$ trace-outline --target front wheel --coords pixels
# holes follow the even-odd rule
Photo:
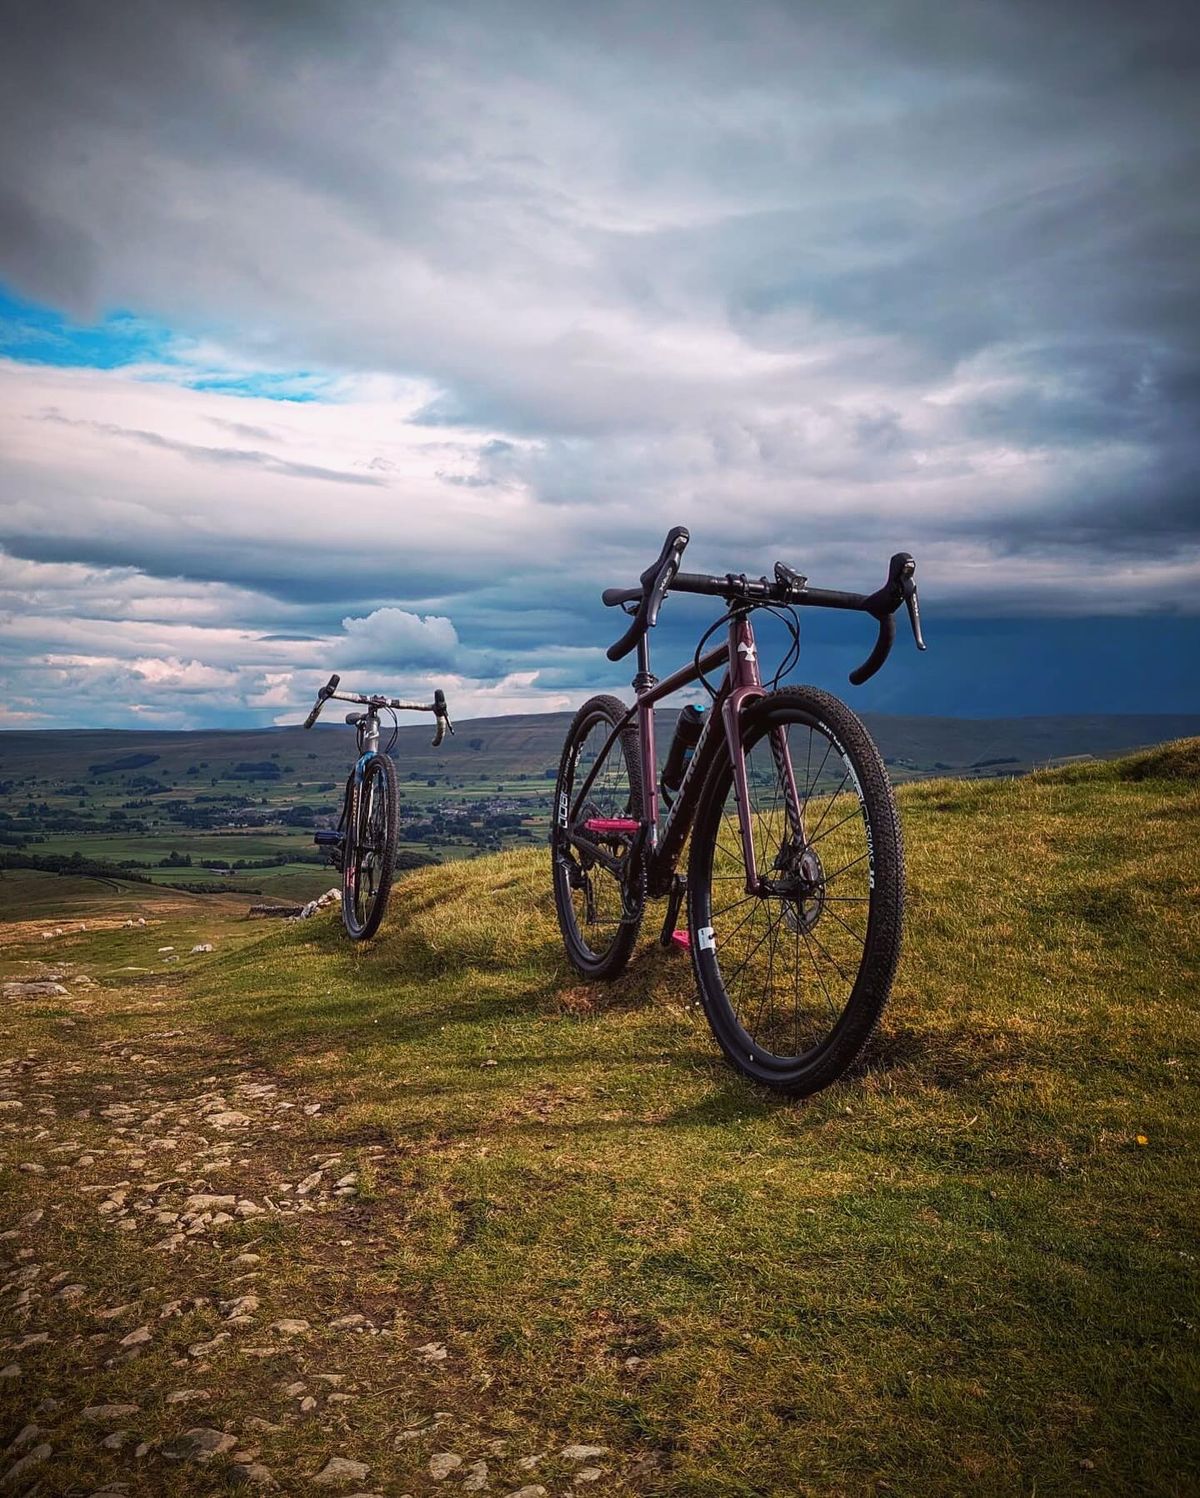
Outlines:
[[[904,899],[903,848],[893,793],[880,754],[859,718],[841,701],[811,687],[774,691],[745,709],[742,720],[750,821],[760,882],[756,893],[747,893],[739,813],[728,752],[723,750],[704,781],[692,835],[688,880],[691,951],[702,1002],[716,1040],[731,1063],[755,1081],[797,1096],[816,1092],[841,1076],[863,1052],[887,1000],[900,952]]]
[[[369,759],[360,782],[349,787],[343,865],[342,911],[344,927],[352,940],[366,940],[375,934],[383,918],[393,879],[398,833],[398,792],[394,766],[387,754],[375,754]]]

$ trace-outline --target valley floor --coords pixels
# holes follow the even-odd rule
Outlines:
[[[645,941],[627,976],[607,989],[579,985],[560,956],[543,849],[426,870],[403,879],[379,940],[353,949],[332,915],[286,926],[245,920],[243,904],[29,878],[29,919],[5,925],[0,962],[5,988],[0,1045],[0,1477],[14,1493],[204,1494],[242,1486],[289,1493],[789,1495],[1186,1494],[1200,1486],[1198,1299],[1200,756],[1196,745],[1009,782],[928,782],[901,792],[912,887],[908,947],[885,1026],[866,1070],[808,1103],[781,1103],[748,1087],[722,1065],[695,1009],[687,961]]]

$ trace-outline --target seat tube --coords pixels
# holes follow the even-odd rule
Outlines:
[[[632,684],[638,700],[638,720],[642,778],[645,798],[645,818],[648,823],[647,846],[653,850],[657,844],[658,812],[658,780],[656,750],[654,706],[641,701],[657,682],[650,669],[649,646],[645,632],[638,643],[638,671]]]
[[[739,823],[746,877],[745,887],[748,894],[758,894],[759,880],[753,834],[752,813],[740,723],[742,711],[746,704],[765,695],[758,667],[756,640],[749,615],[739,615],[729,622],[729,674],[731,689],[721,709],[739,817]]]

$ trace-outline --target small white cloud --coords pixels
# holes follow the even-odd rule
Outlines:
[[[396,607],[382,607],[363,617],[346,617],[341,622],[347,637],[346,652],[349,664],[367,663],[390,664],[394,669],[405,671],[414,666],[450,666],[459,648],[458,636],[451,620],[443,616],[431,615],[423,617]]]

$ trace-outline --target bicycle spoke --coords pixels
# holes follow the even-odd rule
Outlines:
[[[846,770],[838,787],[830,798],[809,840],[810,842],[815,841],[826,816],[849,779],[849,769]]]
[[[840,877],[850,869],[867,859],[869,855],[868,850],[865,850],[850,862],[832,874],[825,876],[825,884],[832,883],[834,879]]]
[[[828,913],[858,942],[861,947],[865,947],[866,939],[857,932],[834,911]]]
[[[848,823],[853,821],[861,815],[857,808],[850,812],[843,818],[823,833],[811,835],[806,838],[806,845],[810,846],[830,836]]]

